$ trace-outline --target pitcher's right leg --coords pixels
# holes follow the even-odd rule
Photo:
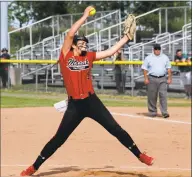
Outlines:
[[[65,113],[58,129],[54,137],[47,143],[34,163],[34,164],[27,169],[21,172],[23,173],[19,174],[22,176],[30,176],[36,172],[39,168],[57,149],[67,140],[70,135],[74,130],[80,123],[83,119],[84,117],[79,115],[73,103],[69,103],[68,107]]]

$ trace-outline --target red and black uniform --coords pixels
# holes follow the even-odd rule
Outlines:
[[[63,78],[65,86],[68,96],[72,97],[74,99],[82,99],[88,97],[89,92],[90,93],[93,94],[94,92],[94,90],[92,84],[91,70],[93,63],[93,62],[96,58],[96,53],[94,52],[87,52],[87,55],[85,56],[74,56],[72,51],[69,51],[64,59],[63,54],[61,51],[60,60],[60,65],[61,71]]]
[[[33,166],[37,170],[43,162],[47,159],[67,140],[70,135],[85,117],[88,117],[94,120],[103,126],[108,132],[114,136],[127,148],[132,151],[135,156],[139,158],[140,152],[139,150],[128,133],[124,130],[121,127],[115,120],[107,109],[96,95],[94,92],[90,73],[91,73],[92,64],[96,57],[96,52],[88,52],[86,56],[73,56],[73,53],[70,51],[64,59],[62,52],[60,58],[60,65],[65,87],[66,87],[67,93],[69,97],[68,105],[67,109],[64,114],[63,118],[57,131],[55,135],[45,146],[38,157]]]

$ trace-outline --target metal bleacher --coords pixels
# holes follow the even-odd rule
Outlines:
[[[181,48],[186,52],[191,51],[191,31],[192,33],[191,24],[185,24],[180,31],[173,33],[166,31],[162,33],[161,30],[161,20],[159,20],[159,28],[159,32],[155,34],[150,38],[144,38],[142,37],[140,42],[136,43],[136,35],[133,40],[124,46],[124,59],[131,60],[143,60],[148,54],[152,52],[152,45],[155,43],[159,43],[162,47],[164,53],[173,61],[176,49]],[[101,14],[93,19],[88,20],[82,27],[78,33],[82,34],[81,30],[85,31],[85,34],[89,40],[89,49],[93,51],[99,51],[104,50],[110,47],[116,43],[116,41],[120,39],[122,32],[124,20],[121,19],[120,10],[114,10],[116,11],[101,12]],[[61,46],[65,35],[69,27],[67,26],[65,30],[55,35],[49,36],[41,41],[34,44],[23,47],[16,53],[17,59],[21,60],[26,59],[43,59],[57,60],[59,56]],[[39,69],[38,74],[43,75],[40,78],[40,82],[45,83],[49,86],[63,86],[63,81],[61,77],[59,65],[54,66],[47,72],[49,66],[47,67],[43,65],[33,65],[22,65],[23,69],[23,73],[22,74],[23,78],[31,76],[34,80],[34,75],[33,71]],[[113,68],[114,70],[114,65],[93,65],[92,72],[93,82],[93,86],[98,89],[111,88],[115,89],[116,87],[114,73]],[[128,65],[125,66],[126,80],[126,88],[133,88],[137,86],[142,80],[141,74],[142,74],[139,66],[134,66],[134,68]],[[158,13],[158,19],[160,19],[161,10],[164,10],[168,8],[158,8],[136,17],[140,19],[153,13]],[[173,79],[173,85],[171,85],[171,88],[178,88],[183,89],[179,84],[179,76],[174,76],[177,77]],[[112,60],[112,57],[110,57],[105,60]],[[65,24],[72,24],[74,21],[70,23],[66,22]]]
[[[70,26],[68,22],[68,26],[64,26],[67,30],[64,31],[59,34],[50,36],[45,38],[41,41],[34,44],[25,46],[21,48],[16,53],[17,58],[18,60],[31,59],[31,60],[36,59],[45,60],[43,59],[49,60],[58,59],[59,53],[63,40],[65,34]],[[96,41],[98,41],[98,35],[97,31],[102,27],[106,27],[112,23],[109,19],[113,18],[115,23],[119,23],[120,16],[120,12],[119,10],[116,10],[112,11],[107,11],[97,12],[94,18],[89,18],[84,25],[83,24],[81,30],[84,29],[85,33],[83,34],[88,37],[89,41],[89,48],[93,50],[98,50],[98,45]],[[35,69],[40,68],[45,65],[34,65],[30,64],[32,65],[23,66],[22,69],[23,67],[22,73],[23,77],[29,76],[29,73]],[[75,22],[72,19],[76,19],[77,14],[68,14],[71,16],[71,24]],[[44,19],[39,22],[40,23],[44,22]],[[58,72],[56,73],[52,73],[52,77],[54,74],[60,73]],[[38,22],[37,21],[34,25],[36,25]],[[82,32],[80,31],[79,31],[80,34]],[[54,68],[51,70],[54,71]],[[31,26],[33,26],[33,25],[32,23]],[[51,78],[54,79],[53,77]]]

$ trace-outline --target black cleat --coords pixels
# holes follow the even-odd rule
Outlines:
[[[162,115],[164,119],[165,118],[169,118],[170,117],[168,113],[166,113]]]

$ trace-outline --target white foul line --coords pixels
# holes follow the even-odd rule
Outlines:
[[[112,172],[115,171],[123,169],[127,170],[128,169],[138,169],[152,171],[160,170],[163,171],[170,171],[168,170],[175,171],[191,171],[191,169],[189,168],[167,168],[151,167],[135,166],[121,166],[117,167],[107,167],[105,168],[112,171]],[[89,168],[93,170],[100,170],[101,168],[101,171],[106,169],[104,168],[104,167],[108,165],[106,165],[99,167],[88,165],[79,165],[73,164],[74,168],[80,168],[82,170],[89,169]],[[67,168],[72,166],[61,164],[62,165],[53,164],[51,165],[46,165],[45,167],[45,165],[40,168],[44,168],[49,167],[55,168],[64,167],[64,168],[66,167]],[[30,165],[21,164],[9,165],[5,164],[1,164],[0,166],[3,167],[27,167]]]
[[[133,118],[138,118],[152,120],[157,121],[161,121],[169,123],[184,124],[190,125],[193,123],[189,122],[175,120],[166,119],[162,118],[164,119],[156,118],[152,117],[154,118],[152,118],[144,116],[133,115],[129,114],[125,114],[119,113],[111,112],[111,114],[116,115],[128,117]]]

